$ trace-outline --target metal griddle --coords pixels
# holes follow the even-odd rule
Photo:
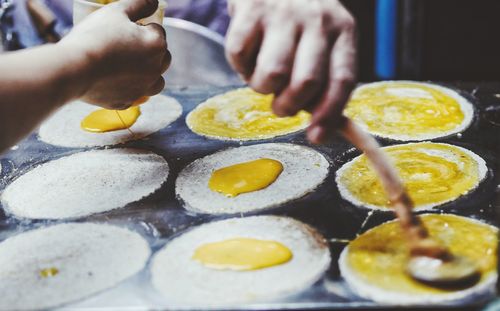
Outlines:
[[[334,181],[335,172],[342,165],[359,154],[351,145],[339,137],[329,144],[322,146],[313,146],[308,143],[303,132],[263,141],[243,143],[218,141],[204,138],[193,133],[186,127],[185,116],[198,104],[211,96],[233,89],[229,87],[170,87],[164,94],[175,97],[182,105],[184,110],[182,117],[168,127],[144,139],[109,148],[134,147],[153,151],[166,158],[171,169],[167,183],[149,197],[120,209],[84,218],[73,220],[79,222],[103,222],[127,227],[140,233],[148,240],[154,253],[166,244],[169,240],[196,225],[226,218],[262,214],[284,215],[296,218],[317,228],[330,242],[332,265],[324,277],[309,289],[297,295],[273,303],[246,305],[241,309],[358,309],[383,308],[383,306],[360,298],[353,294],[339,276],[337,261],[340,253],[348,241],[365,231],[395,217],[392,212],[374,211],[359,208],[341,198]],[[331,162],[331,169],[325,183],[313,193],[299,200],[274,209],[256,213],[221,216],[198,215],[186,212],[175,197],[174,184],[179,171],[193,160],[226,148],[268,142],[285,142],[311,146],[323,154]],[[434,213],[447,212],[479,219],[491,224],[496,224],[494,209],[500,207],[500,200],[495,199],[499,192],[498,164],[500,155],[500,83],[458,83],[451,85],[473,102],[476,108],[476,114],[472,126],[463,133],[434,141],[450,143],[470,149],[484,158],[489,169],[487,176],[478,189],[458,200],[435,209]],[[100,148],[66,148],[54,146],[38,141],[37,134],[33,134],[0,158],[3,168],[0,174],[0,192],[12,181],[37,165],[81,151]],[[98,307],[103,308],[146,307],[163,308],[162,300],[149,283],[149,266],[145,270],[114,288],[90,298],[66,307]],[[67,221],[34,221],[19,219],[6,215],[0,210],[0,240],[27,230]],[[487,301],[476,299],[463,307],[477,306]],[[398,143],[381,140],[384,146]]]

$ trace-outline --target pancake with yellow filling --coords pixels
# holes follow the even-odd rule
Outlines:
[[[330,255],[328,245],[322,236],[312,228],[291,218],[272,216],[256,216],[244,218],[234,218],[205,224],[190,230],[169,242],[152,260],[151,272],[153,285],[165,298],[165,305],[157,306],[164,308],[202,308],[222,306],[240,306],[247,303],[255,303],[273,300],[297,293],[309,287],[321,277],[330,265]]]
[[[310,148],[297,145],[278,143],[270,143],[227,149],[194,161],[181,171],[176,182],[176,194],[182,201],[186,209],[193,212],[215,214],[235,214],[271,208],[279,206],[302,197],[316,189],[325,179],[329,170],[329,163],[323,155]]]
[[[466,194],[476,188],[485,177],[487,172],[487,168],[484,160],[473,152],[460,147],[447,144],[424,142],[383,147],[383,149],[392,160],[402,179],[410,196],[413,200],[416,210],[425,210],[454,200]],[[365,156],[361,155],[341,167],[336,174],[336,183],[341,194],[345,199],[358,206],[376,209],[389,209],[390,205],[377,175],[371,168]]]
[[[373,82],[359,87],[353,92],[351,99],[344,110],[344,114],[353,120],[373,135],[394,140],[407,141],[415,141],[432,139],[451,135],[465,130],[472,121],[474,112],[472,104],[457,92],[447,88],[433,84],[408,81]]]
[[[447,214],[426,214],[421,217],[432,237],[450,249],[452,253],[469,258],[477,264],[481,273],[480,279],[474,286],[463,289],[442,289],[428,286],[414,280],[405,272],[405,266],[408,255],[408,248],[398,221],[392,221],[381,225],[370,230],[359,236],[348,245],[342,253],[339,262],[341,273],[355,293],[363,297],[379,302],[391,304],[421,304],[458,302],[478,296],[492,294],[497,275],[496,270],[497,258],[496,254],[498,229],[494,227],[468,218]]]
[[[8,238],[0,243],[0,291],[2,295],[0,302],[0,310],[52,310],[56,307],[83,299],[113,287],[132,276],[144,268],[149,258],[151,252],[147,241],[139,234],[127,229],[105,224],[89,223],[65,223],[37,229],[21,233]],[[80,309],[68,306],[70,310]]]
[[[64,106],[42,124],[39,131],[39,138],[44,142],[55,145],[69,147],[84,147],[103,146],[120,144],[132,140],[140,139],[160,130],[174,122],[182,113],[182,106],[173,98],[161,95],[149,97],[139,108],[135,106],[125,111],[120,111],[118,115],[116,110],[104,110],[81,101],[75,101]],[[120,121],[119,115],[123,117]]]
[[[272,111],[272,107],[273,95],[263,95],[255,92],[249,88],[241,88],[211,98],[201,104],[188,115],[186,121],[189,128],[197,134],[217,139],[228,140],[256,140],[267,139],[296,132],[303,129],[309,125],[310,118],[310,114],[303,111],[299,112],[296,116],[280,118],[275,115]]]

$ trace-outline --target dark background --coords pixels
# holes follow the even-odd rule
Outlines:
[[[398,47],[397,74],[393,79],[405,79],[445,81],[500,81],[500,0],[395,0],[398,5]],[[376,42],[375,33],[376,20],[375,15],[377,0],[341,0],[357,19],[359,28],[360,77],[362,81],[378,80],[374,68],[374,55]],[[227,21],[225,0],[169,0],[171,9],[169,14],[205,25],[222,34]],[[16,8],[13,22],[15,30],[24,48],[43,43],[37,36],[25,9],[25,0],[15,0]],[[54,12],[59,17],[55,28],[63,33],[71,28],[71,0],[43,0]],[[183,4],[191,9],[176,10],[176,3]],[[9,23],[3,21],[4,28]]]
[[[447,80],[452,81],[464,80],[469,81],[485,81],[500,80],[500,1],[495,0],[398,0],[400,9],[398,31],[398,44],[400,56],[397,79]],[[344,0],[343,2],[351,11],[357,20],[359,28],[360,78],[365,81],[378,79],[374,73],[375,19],[375,0]],[[402,13],[404,5],[409,6],[414,22],[412,26],[417,32],[417,36],[404,24],[408,22],[408,17]],[[404,55],[414,55],[419,56],[405,65],[417,67],[413,72],[405,69],[403,61]],[[404,39],[411,42],[411,46],[403,46]]]

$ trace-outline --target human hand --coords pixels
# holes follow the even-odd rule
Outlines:
[[[171,59],[166,40],[166,35],[162,26],[153,23],[145,26],[137,25],[135,21],[152,15],[158,8],[158,0],[122,0],[108,5],[90,15],[73,29],[59,44],[65,48],[68,53],[75,53],[82,56],[75,66],[74,71],[77,80],[73,83],[80,85],[79,97],[87,102],[111,109],[125,109],[132,105],[134,101],[144,96],[155,95],[163,90],[165,82],[161,75],[168,69]]]
[[[226,51],[227,57],[232,66],[249,84],[255,91],[266,94],[274,93],[273,111],[280,116],[291,116],[303,109],[312,112],[312,120],[308,132],[308,139],[315,143],[321,143],[328,139],[341,123],[340,118],[344,107],[356,82],[357,59],[356,54],[356,27],[354,19],[338,0],[229,0],[229,9],[232,19],[226,42]]]

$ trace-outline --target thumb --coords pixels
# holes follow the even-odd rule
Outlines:
[[[136,21],[150,16],[154,14],[158,7],[158,0],[122,0],[117,2],[117,6],[121,7],[124,13],[128,16],[131,21],[136,22]]]

